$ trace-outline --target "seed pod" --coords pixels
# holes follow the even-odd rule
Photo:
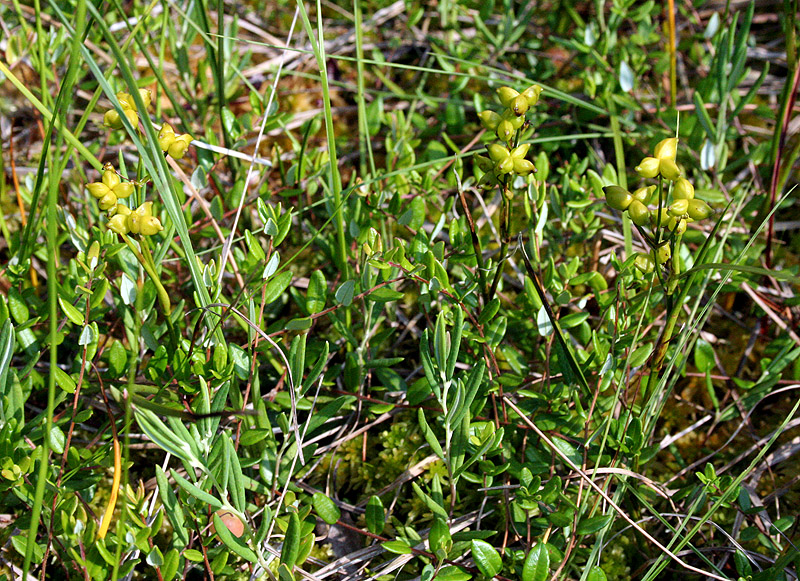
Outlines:
[[[694,199],[694,186],[685,178],[679,178],[675,183],[673,190],[673,198],[677,200],[681,199],[690,200]]]
[[[674,162],[676,158],[678,139],[676,138],[667,138],[657,144],[654,150],[654,156],[660,160],[668,159]]]
[[[148,109],[151,103],[152,99],[152,91],[148,89],[140,88],[138,90],[140,97],[143,102],[145,109]]]
[[[158,136],[158,140],[159,146],[162,151],[166,152],[175,140],[175,134],[173,129],[169,123],[165,123],[159,132]]]
[[[487,147],[490,159],[496,164],[502,161],[510,156],[510,152],[507,148],[497,144],[489,144]]]
[[[497,89],[497,93],[501,102],[503,106],[511,108],[512,102],[515,98],[519,96],[519,92],[507,86],[504,86]]]
[[[632,200],[627,209],[627,210],[632,221],[638,226],[643,227],[647,224],[650,218],[650,210],[643,204],[637,200]]]
[[[634,200],[634,197],[625,189],[617,185],[610,185],[603,188],[605,195],[606,202],[610,207],[620,211],[624,211],[628,209],[631,204]]]
[[[674,181],[681,177],[681,172],[677,165],[673,160],[669,159],[660,160],[659,167],[659,171],[663,177],[669,180]]]
[[[503,113],[502,118],[510,123],[514,130],[518,130],[524,125],[525,121],[525,116],[517,116],[510,110],[506,109]]]
[[[175,138],[175,141],[168,147],[167,153],[176,160],[181,159],[185,155],[192,140],[192,137],[188,134],[183,134]]]
[[[127,198],[134,192],[134,187],[132,183],[128,182],[124,182],[118,184],[111,189],[117,197],[123,199]]]
[[[234,536],[238,538],[244,534],[244,525],[240,519],[228,510],[220,509],[215,513]],[[216,534],[216,530],[212,522],[212,532]]]
[[[88,183],[86,187],[89,192],[91,196],[97,199],[101,199],[108,194],[111,193],[111,189],[107,185],[102,182],[96,182],[92,183]]]
[[[164,229],[162,225],[157,217],[153,216],[146,216],[140,219],[140,234],[146,236],[154,235]]]
[[[668,224],[671,217],[669,213],[667,208],[661,208],[660,211],[652,211],[650,218],[651,225],[653,229],[658,228],[668,227]]]
[[[646,157],[641,161],[639,165],[635,167],[635,171],[642,177],[647,178],[653,178],[658,175],[660,162],[656,157]]]
[[[536,172],[535,165],[530,161],[526,159],[513,158],[513,162],[514,166],[513,171],[519,175],[524,176]]]
[[[708,218],[713,212],[710,206],[702,200],[698,199],[693,199],[689,201],[687,212],[690,218],[699,221]]]
[[[480,170],[484,172],[488,172],[492,170],[494,166],[491,160],[484,156],[480,155],[476,155],[474,158],[475,164]]]
[[[655,249],[651,251],[651,255],[655,261],[659,264],[664,264],[669,260],[671,256],[671,252],[669,244],[664,244]]]
[[[136,212],[132,212],[126,216],[127,220],[127,225],[129,229],[130,233],[137,234],[140,232],[140,226],[142,217]]]
[[[128,110],[137,111],[135,103],[132,97],[129,93],[123,92],[118,92],[116,95],[118,101],[120,105],[123,110]]]
[[[499,174],[504,174],[512,172],[514,170],[514,166],[515,158],[509,156],[497,163],[495,167],[495,171]]]
[[[501,115],[489,110],[479,112],[478,116],[484,128],[488,130],[495,130],[502,119]],[[162,129],[169,127],[166,123]],[[161,138],[161,132],[158,137]]]
[[[652,186],[643,187],[636,190],[632,193],[633,198],[634,198],[646,205],[650,203],[652,196],[652,194],[656,191],[657,187],[656,185],[650,185]]]
[[[675,226],[670,228],[672,230],[678,234],[682,234],[686,231],[687,225],[687,221],[684,219],[678,219]]]
[[[109,216],[112,217],[116,215],[121,215],[126,217],[131,214],[131,210],[126,206],[122,204],[118,204],[114,208],[109,209]]]
[[[539,99],[540,94],[542,91],[542,87],[538,85],[534,84],[523,91],[522,95],[527,99],[529,107],[532,107],[536,105]]]
[[[119,234],[127,234],[131,231],[128,225],[128,217],[122,214],[117,213],[108,220],[107,227],[111,230]]]
[[[104,115],[103,125],[113,130],[121,128],[123,125],[120,116],[116,110],[113,109],[106,112]]]
[[[520,145],[512,150],[510,153],[511,156],[518,159],[524,158],[527,154],[530,148],[530,144],[526,143]]]
[[[689,204],[690,200],[684,199],[678,199],[669,206],[669,215],[676,217],[680,217],[686,214]]]
[[[652,256],[649,254],[642,253],[638,253],[635,259],[634,264],[635,268],[641,272],[645,274],[652,272],[654,267],[654,262]]]
[[[113,188],[121,182],[120,178],[114,169],[112,163],[106,163],[103,168],[102,182],[109,188]]]
[[[509,108],[513,111],[515,115],[519,116],[523,116],[527,112],[529,108],[529,104],[528,100],[525,96],[520,94],[520,95],[513,99]]]
[[[507,120],[503,119],[499,123],[496,128],[496,134],[498,138],[502,141],[506,143],[510,142],[513,138],[515,130],[511,122]]]
[[[143,203],[133,212],[137,214],[141,217],[152,216],[152,210],[153,202],[149,201]]]
[[[115,194],[110,190],[108,193],[98,200],[98,205],[101,210],[108,210],[117,205],[117,198]]]

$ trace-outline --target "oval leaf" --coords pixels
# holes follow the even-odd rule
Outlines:
[[[530,551],[524,563],[522,573],[522,581],[546,581],[548,577],[549,567],[549,556],[544,543],[537,543]]]
[[[499,573],[502,567],[502,559],[497,550],[488,543],[482,540],[472,539],[471,544],[472,556],[475,563],[482,574],[487,577],[492,577]]]
[[[291,271],[284,271],[276,276],[268,283],[264,293],[264,304],[269,304],[276,300],[288,287],[291,283],[292,279],[292,275]]]
[[[339,509],[329,497],[319,492],[313,493],[312,501],[314,508],[317,513],[327,524],[332,525],[336,523],[341,516],[341,513]]]

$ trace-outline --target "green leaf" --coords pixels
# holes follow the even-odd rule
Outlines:
[[[368,296],[369,299],[378,302],[388,302],[400,300],[405,296],[402,292],[397,291],[385,286],[384,287],[380,287],[372,291]]]
[[[377,496],[372,496],[369,500],[366,506],[365,515],[366,524],[369,531],[374,534],[381,534],[385,525],[385,511],[381,499]]]
[[[538,542],[531,550],[527,556],[523,565],[521,581],[547,581],[549,570],[549,557],[545,543]]]
[[[317,513],[327,524],[332,525],[336,523],[342,515],[339,509],[329,497],[319,492],[314,492],[312,499],[313,506]]]
[[[435,578],[436,580],[443,581],[467,581],[472,578],[471,574],[456,566],[446,566],[441,568]]]
[[[445,509],[422,490],[417,483],[412,481],[412,487],[414,491],[418,496],[434,514],[446,520],[449,518]]]
[[[61,308],[64,313],[69,320],[75,325],[82,326],[84,322],[84,318],[80,311],[74,306],[70,303],[62,298],[63,297],[58,297],[58,301]]]
[[[218,514],[214,513],[212,516],[215,529],[217,534],[222,542],[235,553],[249,562],[254,563],[258,560],[256,554],[241,540],[232,534]]]
[[[203,562],[204,558],[202,553],[200,551],[193,549],[188,549],[182,552],[184,557],[188,560],[192,562]]]
[[[484,576],[491,578],[498,574],[502,568],[502,559],[498,551],[488,543],[486,541],[473,539],[471,542],[471,548],[473,560],[480,571]]]
[[[301,529],[299,516],[295,511],[289,514],[289,521],[280,557],[280,563],[286,565],[291,571],[296,563],[299,551],[299,547],[301,538]]]
[[[601,567],[597,566],[592,566],[587,576],[587,581],[607,581],[606,575]]]
[[[264,304],[266,305],[270,304],[280,297],[292,282],[292,272],[287,270],[279,274],[270,280],[264,292]]]
[[[72,377],[60,368],[56,366],[53,370],[55,377],[56,384],[64,391],[71,394],[75,392],[77,386],[75,382]]]
[[[171,581],[177,574],[180,561],[180,554],[176,548],[171,548],[163,558],[163,563],[161,567],[161,576],[166,581]]]
[[[223,506],[221,501],[220,501],[212,495],[196,486],[184,478],[173,469],[171,469],[170,472],[177,484],[192,496],[203,502],[208,504],[217,509]]]
[[[443,460],[446,458],[440,444],[436,436],[427,424],[423,408],[418,408],[418,420],[421,430],[426,441],[437,456]]]
[[[397,540],[399,541],[388,541],[383,543],[382,546],[385,550],[391,553],[398,554],[411,554],[412,550],[410,546],[404,541]]]
[[[641,366],[646,362],[653,350],[653,343],[646,343],[635,350],[629,357],[628,364],[633,368]]]
[[[710,343],[708,343],[705,339],[699,338],[695,344],[694,355],[694,363],[700,373],[706,373],[715,367],[714,350]]]
[[[613,520],[613,515],[609,514],[610,515],[603,515],[584,519],[580,521],[576,529],[576,533],[579,535],[586,535],[596,533],[602,529]]]
[[[336,300],[341,304],[346,307],[352,303],[354,292],[355,286],[355,282],[351,280],[347,280],[338,288],[335,294]]]
[[[586,320],[587,320],[590,314],[589,312],[580,312],[576,313],[572,313],[563,317],[559,319],[559,324],[562,329],[566,329],[578,326]]]
[[[156,465],[156,479],[159,489],[159,494],[167,517],[172,525],[175,537],[177,537],[177,545],[181,547],[188,545],[189,537],[185,527],[184,528],[185,519],[183,511],[179,504],[178,498],[170,486],[165,472],[160,466]],[[202,554],[200,556],[202,561]]]
[[[322,311],[325,307],[327,292],[327,283],[322,270],[317,269],[310,275],[306,301],[306,308],[309,314],[312,315]]]

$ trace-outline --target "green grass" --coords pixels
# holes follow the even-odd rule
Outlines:
[[[646,4],[415,2],[294,3],[148,2],[2,4],[3,161],[0,288],[0,578],[96,579],[263,578],[497,579],[782,579],[797,574],[797,499],[798,265],[796,170],[799,148],[790,132],[796,71],[795,3],[769,7],[678,6],[673,30],[662,7]],[[671,179],[641,177],[634,169],[663,139],[678,136],[677,165],[716,214],[672,235],[659,217],[643,227],[605,203],[603,187],[659,186],[650,213],[673,202]],[[133,187],[129,210],[151,201],[162,232],[118,236],[85,186],[98,181],[107,162]],[[503,139],[477,113],[506,110],[495,90],[506,85],[520,93],[535,83],[544,88],[539,99]],[[194,139],[185,156],[163,153],[158,134],[165,122]],[[664,239],[672,254],[654,264],[645,255]],[[102,125],[109,109],[124,121],[116,131]],[[758,59],[788,49],[785,60]]]

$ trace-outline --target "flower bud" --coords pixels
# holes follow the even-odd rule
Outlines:
[[[176,137],[174,141],[167,150],[167,153],[176,160],[181,159],[185,155],[192,140],[192,137],[188,134],[183,134]]]
[[[538,85],[534,84],[526,89],[522,94],[527,100],[529,107],[533,107],[537,104],[540,94],[542,91],[542,87]]]
[[[514,99],[519,96],[519,92],[509,87],[505,86],[497,89],[497,93],[501,102],[503,106],[511,108]]]
[[[690,200],[694,199],[694,186],[685,178],[679,178],[675,183],[673,190],[673,198],[677,200],[681,199]]]
[[[610,185],[603,188],[607,204],[612,208],[621,211],[626,211],[634,200],[634,197],[625,189],[617,185]]]
[[[96,182],[92,183],[88,183],[86,187],[89,192],[91,196],[97,199],[101,199],[108,194],[111,193],[111,189],[105,184],[101,182]]]
[[[654,156],[660,160],[668,159],[674,162],[676,158],[678,139],[676,138],[667,138],[657,144],[654,150]]]
[[[117,213],[108,220],[107,227],[111,230],[119,234],[128,234],[130,230],[128,225],[128,221],[127,216]]]
[[[652,186],[643,187],[636,190],[632,193],[633,197],[641,202],[646,205],[650,203],[652,196],[652,194],[656,191],[657,187],[656,185],[650,185]]]
[[[163,226],[161,225],[160,221],[157,217],[153,216],[146,216],[140,219],[140,234],[146,236],[153,235],[163,230]]]
[[[678,199],[669,206],[669,215],[676,217],[680,217],[686,214],[689,204],[690,200],[684,199]]]
[[[502,141],[507,143],[511,141],[513,138],[515,130],[511,122],[507,120],[503,119],[499,123],[496,128],[496,134],[498,138]]]
[[[478,116],[484,128],[488,130],[495,130],[502,119],[501,115],[489,110],[479,112]],[[161,131],[163,132],[165,128],[169,127],[169,125],[165,124]],[[158,137],[161,138],[161,132]]]
[[[117,197],[123,199],[127,198],[134,192],[134,187],[132,183],[128,182],[123,182],[125,183],[120,183],[113,187],[112,190]]]
[[[660,162],[656,157],[646,157],[641,161],[639,165],[635,167],[635,171],[642,177],[647,178],[653,178],[658,175]]]
[[[691,199],[688,204],[687,212],[690,218],[699,221],[708,218],[713,212],[710,206],[702,200],[698,199]]]
[[[108,210],[117,205],[117,198],[115,194],[110,190],[108,193],[98,200],[98,205],[101,210]]]
[[[669,180],[674,181],[681,177],[681,172],[677,165],[673,160],[669,159],[664,159],[659,161],[659,171],[663,177]]]
[[[628,206],[627,210],[632,221],[637,225],[641,227],[645,226],[648,222],[650,218],[650,210],[643,204],[637,200],[632,200]]]

